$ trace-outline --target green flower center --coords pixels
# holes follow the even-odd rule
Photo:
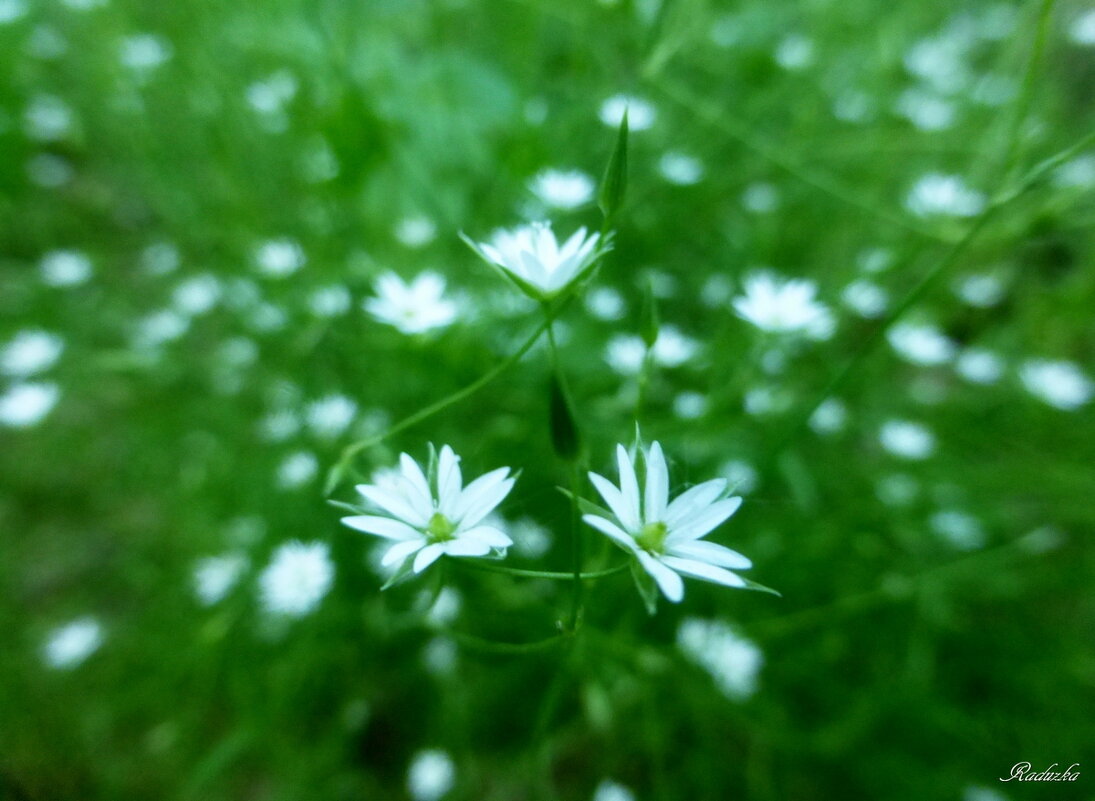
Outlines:
[[[454,535],[457,527],[439,512],[435,512],[429,521],[426,527],[426,533],[430,540],[435,543],[448,541],[454,539]]]
[[[640,547],[653,554],[659,554],[663,552],[665,540],[668,533],[668,528],[665,523],[661,522],[647,523],[635,538]]]

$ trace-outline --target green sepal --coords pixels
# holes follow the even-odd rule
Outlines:
[[[361,507],[345,502],[332,499],[326,499],[328,504],[334,507],[351,513],[357,515],[366,514],[366,511]]]
[[[582,497],[575,498],[574,494],[566,488],[558,486],[556,488],[569,499],[572,501],[576,501],[582,514],[590,514],[610,520],[616,520],[615,516],[610,511],[599,505]]]
[[[428,445],[427,478],[427,482],[431,492],[436,499],[439,496],[438,485],[438,456],[436,447],[431,441]]]
[[[384,591],[407,580],[414,575],[413,568],[414,555],[406,558],[400,566],[385,582],[380,589]]]
[[[642,567],[637,559],[632,559],[630,564],[632,577],[649,615],[653,616],[657,610],[657,604],[660,593],[654,580]]]
[[[782,598],[782,594],[776,590],[748,579],[743,578],[745,585],[745,589],[771,594]]]

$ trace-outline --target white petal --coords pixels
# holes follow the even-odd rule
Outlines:
[[[428,482],[419,465],[406,453],[401,453],[400,458],[401,473],[405,481],[401,482],[412,491],[406,495],[416,506],[423,508],[432,506],[433,501]]]
[[[458,536],[461,540],[467,538],[477,540],[485,543],[492,548],[505,548],[511,546],[513,542],[510,537],[500,530],[491,526],[476,526],[476,527],[460,532]]]
[[[440,452],[438,464],[438,507],[442,514],[451,519],[455,518],[455,509],[460,497],[462,482],[459,460],[450,446],[444,445]]]
[[[424,570],[440,557],[444,552],[443,544],[435,543],[426,546],[418,552],[414,560],[413,566],[413,570],[416,574],[420,573]]]
[[[745,583],[743,579],[730,571],[702,562],[690,559],[683,559],[670,556],[666,556],[662,558],[666,565],[675,570],[688,575],[725,586],[736,587],[744,587]]]
[[[342,517],[341,522],[345,525],[360,531],[388,539],[400,541],[422,539],[423,534],[404,522],[383,517],[368,515]]]
[[[667,542],[678,542],[682,540],[700,539],[731,516],[740,506],[743,500],[739,497],[732,497],[715,503],[700,511],[688,517],[672,530],[667,538]]]
[[[643,568],[652,576],[667,599],[674,603],[678,603],[683,599],[684,591],[682,578],[667,566],[644,551],[637,551],[636,554]]]
[[[633,465],[627,451],[622,444],[617,446],[617,457],[620,480],[620,487],[624,503],[629,510],[634,510],[634,517],[637,521],[641,521],[640,508],[640,498],[637,480]],[[620,520],[630,528],[628,521]],[[636,524],[635,529],[640,527]]]
[[[718,544],[701,540],[669,543],[668,551],[670,555],[704,562],[721,567],[733,569],[747,569],[753,567],[750,559],[735,551]]]
[[[515,479],[507,478],[508,468],[499,468],[478,478],[469,484],[462,492],[454,510],[454,520],[467,527],[473,527],[500,504],[515,484]]]
[[[641,526],[638,509],[627,504],[620,490],[608,480],[597,474],[590,472],[589,477],[594,486],[605,501],[611,511],[625,528],[632,530],[639,530]]]
[[[662,521],[665,515],[668,499],[668,471],[663,452],[659,443],[654,442],[646,455],[646,475],[643,517],[644,522],[651,523]]]
[[[461,537],[463,538],[451,540],[441,544],[445,553],[454,556],[484,556],[491,552],[491,546],[481,540]]]
[[[719,478],[702,483],[687,490],[671,502],[668,507],[663,521],[671,529],[698,511],[708,506],[721,496],[728,483],[725,479]]]
[[[409,556],[426,546],[426,542],[423,538],[419,540],[410,540],[397,543],[389,548],[381,560],[381,565],[385,567],[402,562]]]
[[[415,526],[425,526],[428,521],[428,516],[414,506],[404,497],[399,493],[373,485],[357,485],[356,490],[369,501],[395,517],[399,518]]]
[[[597,529],[630,552],[635,552],[639,549],[634,539],[612,522],[596,515],[587,514],[583,516],[583,520],[589,525]]]

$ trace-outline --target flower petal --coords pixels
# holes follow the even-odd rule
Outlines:
[[[633,538],[621,529],[615,523],[595,515],[588,514],[583,516],[583,520],[589,525],[599,530],[615,542],[630,552],[636,552],[639,550],[637,544]]]
[[[483,542],[493,548],[507,548],[513,544],[512,539],[502,531],[492,526],[476,526],[476,527],[463,531],[457,536],[461,539],[472,539]]]
[[[516,479],[507,478],[509,468],[502,467],[483,475],[473,481],[462,491],[454,509],[454,520],[466,527],[473,527],[497,507],[513,488]]]
[[[663,521],[668,503],[668,472],[662,448],[658,442],[654,442],[645,457],[646,467],[645,493],[644,497],[643,520],[646,524]]]
[[[600,475],[590,472],[589,478],[612,512],[626,529],[638,531],[641,527],[638,507],[629,505],[625,500],[621,491],[609,481]]]
[[[389,488],[363,484],[356,487],[357,491],[369,501],[395,517],[415,526],[426,526],[429,517],[411,504],[401,493]]]
[[[688,517],[708,506],[719,498],[725,490],[728,482],[724,479],[720,478],[704,482],[687,490],[669,504],[663,520],[671,530]]]
[[[446,445],[441,448],[438,463],[438,507],[440,512],[450,519],[455,518],[455,510],[460,498],[462,482],[459,460],[450,446]]]
[[[645,571],[652,576],[667,599],[675,604],[683,599],[684,591],[683,582],[679,575],[664,564],[646,552],[640,550],[635,553]]]
[[[699,511],[683,520],[676,528],[672,530],[667,538],[667,543],[673,543],[688,540],[698,539],[704,536],[722,523],[737,511],[743,500],[739,497],[732,497],[715,503]]]
[[[413,566],[413,570],[416,574],[420,573],[428,567],[444,553],[444,544],[438,543],[433,543],[421,549],[417,554],[414,560]]]
[[[458,539],[448,541],[441,544],[445,554],[453,556],[483,556],[489,554],[491,550],[491,546],[485,542],[479,539],[462,537]]]
[[[620,481],[620,488],[626,508],[635,512],[634,516],[637,523],[641,521],[639,488],[635,472],[630,456],[621,443],[617,448],[617,458]],[[626,525],[631,528],[627,521],[621,520]],[[641,524],[634,526],[636,530]]]
[[[408,490],[404,493],[407,497],[416,507],[425,508],[433,506],[433,501],[428,482],[417,462],[406,453],[401,453],[400,458],[400,464],[403,480],[402,484]]]
[[[721,567],[733,569],[747,569],[752,567],[751,560],[738,552],[716,543],[700,540],[670,543],[668,547],[669,555],[704,562]]]
[[[389,548],[382,558],[381,564],[384,568],[402,562],[408,557],[426,546],[426,542],[423,538],[419,540],[408,540],[397,543]]]
[[[404,522],[384,517],[369,515],[343,517],[341,521],[343,524],[360,531],[396,541],[418,540],[423,538],[423,534]]]
[[[663,562],[672,569],[684,574],[707,581],[730,587],[745,587],[745,580],[733,573],[720,567],[691,559],[684,559],[665,555]]]

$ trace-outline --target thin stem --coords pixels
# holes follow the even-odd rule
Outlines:
[[[572,500],[571,504],[572,570],[573,585],[572,604],[569,629],[575,632],[582,618],[584,590],[582,568],[584,544],[582,539],[580,512],[577,499],[580,495],[582,473],[579,465],[576,461],[572,466]],[[616,573],[627,565],[613,569]]]
[[[1033,46],[1024,74],[1019,97],[1014,106],[1014,113],[1010,121],[1004,153],[1001,162],[1003,175],[1010,175],[1019,158],[1022,127],[1027,118],[1034,92],[1034,84],[1038,67],[1041,62],[1048,34],[1050,17],[1054,4],[1054,0],[1042,0],[1039,9]]]
[[[642,414],[646,404],[650,382],[654,364],[653,347],[647,346],[637,380],[637,392],[634,415],[637,422],[641,422],[642,418]]]
[[[570,639],[571,634],[563,633],[539,640],[526,643],[513,643],[492,640],[461,632],[441,629],[441,632],[463,646],[486,653],[508,655],[520,655],[529,654],[551,649]]]
[[[452,560],[453,564],[469,567],[474,569],[519,577],[555,580],[572,581],[577,577],[573,571],[561,572],[536,570],[516,568],[490,562],[471,559]],[[628,564],[624,563],[607,569],[576,574],[580,580],[595,580],[620,573],[628,569]]]

